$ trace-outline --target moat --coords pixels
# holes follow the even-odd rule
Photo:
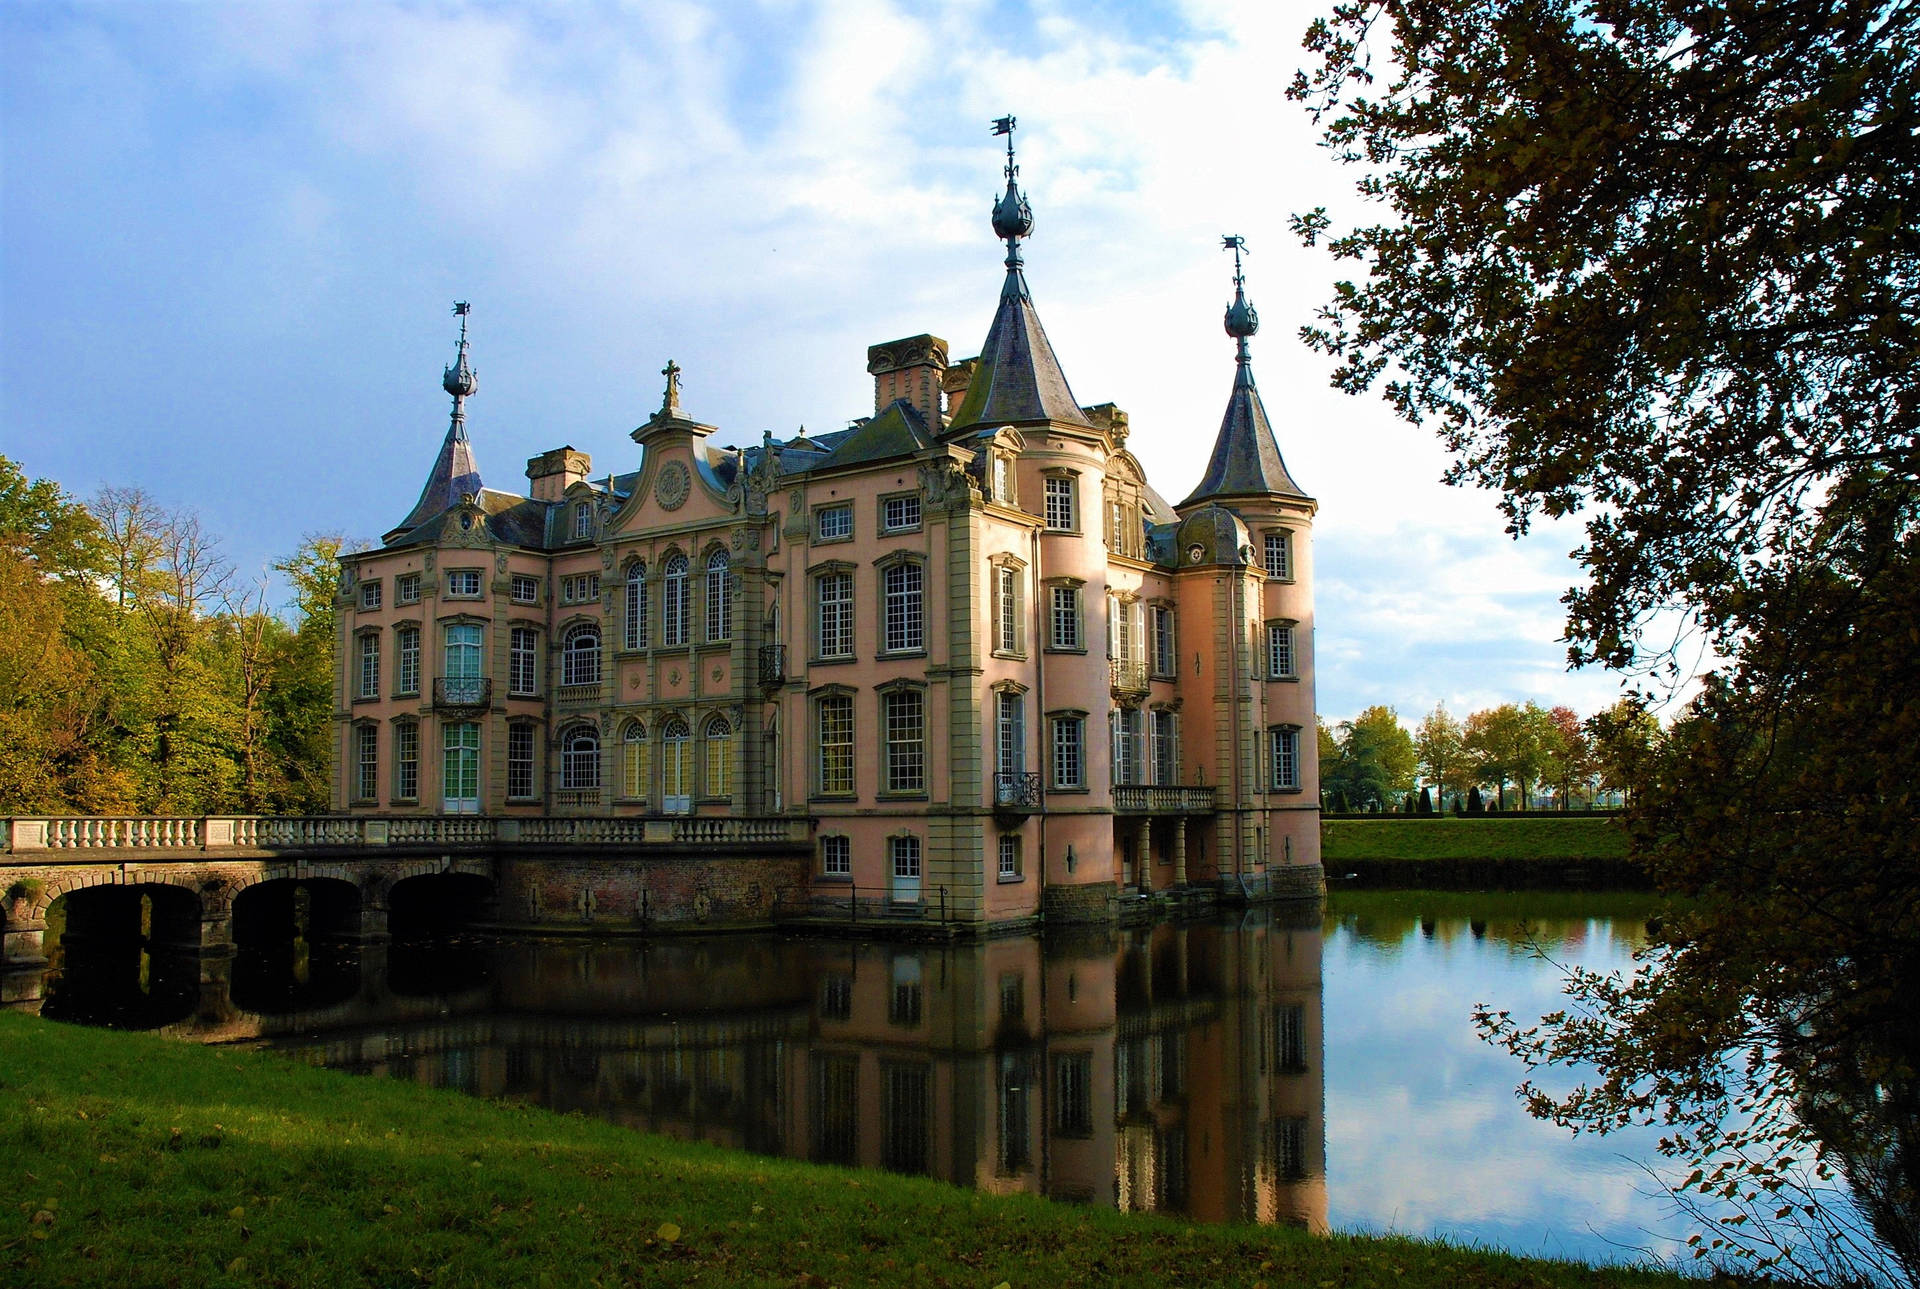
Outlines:
[[[923,946],[749,935],[710,938],[506,940],[457,935],[380,945],[244,946],[230,962],[81,944],[62,950],[45,978],[41,1011],[50,1018],[144,1029],[212,1043],[260,1043],[312,1063],[592,1114],[637,1128],[757,1152],[930,1175],[956,1184],[1221,1221],[1285,1222],[1315,1229],[1433,1234],[1535,1254],[1617,1262],[1675,1254],[1687,1232],[1644,1168],[1656,1160],[1652,1133],[1576,1139],[1527,1117],[1511,1092],[1520,1071],[1476,1036],[1469,1015],[1475,1001],[1536,1015],[1556,1005],[1561,966],[1627,967],[1655,906],[1637,895],[1337,894],[1322,915],[1279,910],[1113,931]]]

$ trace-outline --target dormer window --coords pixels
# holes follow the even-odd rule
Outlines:
[[[574,536],[576,540],[583,540],[591,537],[592,527],[592,508],[589,502],[581,501],[574,504]]]
[[[1011,459],[1007,454],[997,452],[991,457],[990,476],[991,500],[1009,506],[1014,505],[1013,477]]]

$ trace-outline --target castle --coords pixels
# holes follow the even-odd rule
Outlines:
[[[477,389],[463,316],[457,360],[444,374],[452,421],[417,503],[374,549],[342,556],[334,806],[349,814],[777,822],[764,834],[805,849],[775,880],[803,899],[910,912],[937,904],[941,917],[978,926],[1106,918],[1124,899],[1165,892],[1235,901],[1322,891],[1313,676],[1311,500],[1289,475],[1253,378],[1249,342],[1258,327],[1235,250],[1234,296],[1225,321],[1237,355],[1226,407],[1204,475],[1177,506],[1163,500],[1128,449],[1129,417],[1112,404],[1080,406],[1046,336],[1025,278],[1020,245],[1034,226],[1008,139],[1007,185],[991,219],[1007,250],[999,303],[979,356],[953,361],[946,341],[926,334],[870,347],[874,411],[845,430],[726,448],[681,403],[677,366],[669,361],[662,405],[635,431],[635,468],[592,479],[588,455],[562,446],[529,459],[525,496],[485,487],[466,430],[465,404]],[[703,835],[679,828],[631,835],[668,844]],[[516,917],[538,922],[542,897],[530,889]],[[587,917],[621,898],[579,895]]]

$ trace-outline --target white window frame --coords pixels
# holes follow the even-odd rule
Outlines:
[[[883,533],[898,533],[918,530],[923,524],[921,497],[915,492],[884,497],[881,504],[882,526]]]
[[[997,876],[1000,881],[1017,881],[1021,875],[1019,852],[1019,837],[1014,834],[1001,834],[998,839],[997,848]]]
[[[926,791],[925,696],[918,688],[904,686],[886,690],[881,696],[882,733],[885,750],[886,791],[890,793],[922,793]]]
[[[1152,653],[1152,671],[1154,675],[1171,678],[1178,675],[1177,623],[1173,607],[1166,605],[1153,605],[1150,623]]]
[[[1263,567],[1267,575],[1282,580],[1293,580],[1292,529],[1268,530],[1264,535],[1263,548]]]
[[[592,534],[592,507],[589,501],[577,501],[574,505],[574,540],[588,540]]]
[[[624,588],[624,603],[623,644],[627,650],[639,650],[648,648],[648,616],[649,599],[645,562],[633,561],[626,569]]]
[[[1085,647],[1082,620],[1082,591],[1078,586],[1055,585],[1051,588],[1049,611],[1049,648],[1058,651],[1083,652]]]
[[[393,799],[397,801],[416,801],[418,796],[419,776],[419,742],[420,726],[416,720],[397,721],[393,727],[394,769]]]
[[[602,677],[601,659],[602,645],[598,624],[581,622],[567,628],[562,641],[562,686],[600,685]],[[592,642],[590,647],[583,643],[590,637]]]
[[[377,725],[369,723],[355,726],[356,758],[355,801],[372,802],[377,800],[379,758],[378,754],[379,732]]]
[[[1299,729],[1291,727],[1277,727],[1269,730],[1270,785],[1274,791],[1297,791],[1300,785],[1298,747]]]
[[[449,599],[480,599],[482,594],[482,577],[481,570],[473,568],[447,570],[447,594]]]
[[[1071,476],[1049,475],[1044,478],[1044,513],[1045,527],[1048,531],[1063,532],[1075,532],[1079,529],[1076,480]]]
[[[851,570],[836,570],[822,572],[814,578],[815,600],[815,656],[822,659],[853,658],[855,645],[853,618],[853,578]],[[836,593],[829,599],[829,590]]]
[[[705,638],[709,643],[730,641],[731,637],[732,619],[732,586],[729,554],[722,549],[713,551],[707,559],[705,574]]]
[[[731,722],[724,716],[715,713],[702,726],[704,793],[708,798],[730,798],[732,793],[734,746],[734,731]]]
[[[852,503],[841,503],[815,508],[815,543],[847,541],[854,537],[854,519]]]
[[[395,659],[394,696],[418,695],[420,686],[420,629],[416,626],[400,626],[395,630]]]
[[[821,872],[824,877],[852,879],[851,839],[844,835],[830,835],[821,837]]]
[[[508,689],[509,697],[532,697],[538,694],[539,633],[536,628],[525,626],[512,626],[510,630]]]
[[[514,603],[528,605],[537,604],[539,600],[540,579],[536,575],[516,573],[511,576],[510,585],[510,600]]]
[[[1053,788],[1057,790],[1082,790],[1086,787],[1085,772],[1085,716],[1075,714],[1051,717],[1051,734],[1050,765]]]
[[[836,797],[854,796],[857,786],[854,705],[850,694],[827,693],[816,697],[813,706],[815,745],[815,789],[818,795]],[[831,721],[827,716],[830,708],[835,714]]]
[[[994,652],[1015,655],[1023,654],[1022,568],[1010,563],[995,564],[992,582],[994,630]]]
[[[689,644],[691,622],[689,578],[690,570],[688,558],[683,554],[677,552],[666,560],[663,581],[663,646],[668,647],[679,647]]]
[[[421,578],[419,572],[396,575],[394,579],[397,605],[417,604],[420,600]]]
[[[383,607],[383,597],[382,582],[378,579],[362,582],[360,589],[360,608],[364,610],[377,610]]]
[[[883,652],[892,653],[918,651],[925,649],[924,568],[917,560],[903,560],[887,566],[882,572],[883,600]]]
[[[895,879],[920,879],[923,875],[922,850],[920,838],[912,833],[889,837],[890,870]]]
[[[1294,624],[1290,623],[1274,623],[1268,625],[1268,679],[1292,679],[1297,677],[1297,658],[1295,648]]]
[[[591,724],[573,724],[563,730],[560,737],[561,765],[560,769],[562,790],[578,791],[597,790],[601,785],[599,732]]]
[[[527,721],[509,723],[507,731],[506,796],[510,800],[529,800],[535,798],[538,780],[535,771],[537,738],[535,726]]]
[[[379,698],[381,661],[380,640],[376,631],[366,631],[359,636],[358,669],[356,696],[360,699],[375,699]]]

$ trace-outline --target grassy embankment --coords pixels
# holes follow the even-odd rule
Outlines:
[[[595,1284],[1012,1286],[1019,1289],[1086,1284],[1332,1286],[1676,1286],[1687,1282],[1664,1273],[1584,1268],[1400,1239],[1316,1238],[1273,1228],[1204,1226],[1021,1198],[996,1198],[913,1178],[829,1169],[670,1142],[592,1120],[302,1066],[281,1056],[66,1026],[0,1013],[0,1153],[18,1209],[0,1219],[0,1281],[10,1285],[580,1285]]]

